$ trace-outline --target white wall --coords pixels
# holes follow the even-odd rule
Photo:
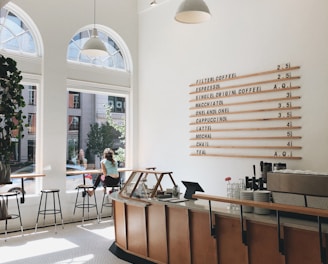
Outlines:
[[[286,161],[289,168],[322,172],[328,172],[327,158],[328,150],[328,124],[327,120],[328,106],[326,102],[328,94],[327,86],[328,82],[328,33],[326,25],[328,24],[328,2],[324,0],[313,1],[281,0],[274,1],[242,0],[231,1],[227,0],[206,0],[213,17],[209,22],[195,25],[181,24],[174,21],[174,15],[181,1],[162,1],[159,6],[139,12],[140,23],[139,36],[140,45],[139,104],[139,163],[140,167],[155,166],[161,170],[173,171],[173,176],[178,180],[189,180],[198,181],[208,194],[225,195],[225,176],[231,176],[233,180],[253,174],[252,165],[256,164],[258,176],[260,159],[205,157],[190,157],[189,124],[189,85],[200,78],[234,72],[241,74],[253,73],[268,70],[281,63],[288,62],[295,66],[300,65],[302,100],[302,131],[302,161]],[[285,160],[265,160],[275,162]]]

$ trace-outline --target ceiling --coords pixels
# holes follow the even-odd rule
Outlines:
[[[156,0],[157,5],[153,6],[150,6],[150,3],[155,0],[137,0],[138,2],[138,11],[139,13],[142,12],[149,10],[170,1],[171,0]]]
[[[150,4],[153,0],[137,0],[138,2],[138,12],[142,12],[150,9],[151,8],[155,8],[156,6],[151,7]],[[0,0],[0,8],[2,8],[5,4],[9,2],[11,0]],[[170,0],[156,0],[157,5],[160,5]]]
[[[0,8],[2,8],[5,4],[9,2],[9,0],[0,0]]]

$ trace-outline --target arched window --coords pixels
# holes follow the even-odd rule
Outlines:
[[[92,64],[105,67],[105,68],[109,68],[127,71],[127,66],[124,57],[120,48],[110,35],[100,29],[97,29],[98,33],[98,37],[102,40],[106,47],[108,51],[108,55],[103,57],[97,57],[95,58],[89,57],[81,53],[81,50],[86,41],[91,37],[92,29],[86,29],[74,35],[69,44],[68,49],[67,59],[70,61]]]
[[[4,7],[0,9],[0,51],[6,57],[12,57],[16,62],[29,61],[25,58],[31,59],[36,62],[35,58],[40,56],[42,48],[42,41],[36,26],[28,15],[16,5],[12,3],[8,3]],[[38,124],[40,117],[40,89],[41,83],[39,74],[27,74],[22,71],[23,79],[21,83],[25,86],[22,94],[25,100],[26,105],[23,110],[24,115],[27,117],[25,122],[27,126],[24,130],[24,137],[20,138],[19,141],[15,141],[14,150],[11,165],[11,172],[14,174],[25,173],[29,173],[39,169],[36,158],[36,150],[39,144],[37,138],[39,137]],[[30,194],[35,193],[39,184],[40,179],[28,181],[24,184],[26,194]],[[22,187],[19,179],[13,179],[13,184],[1,187],[0,191],[4,191],[7,187],[7,191],[18,190]]]
[[[92,74],[95,70],[88,67],[89,65],[101,67],[102,71],[96,71],[99,78],[95,84],[93,79],[88,80],[88,74],[82,76],[86,79],[77,81],[77,77],[73,75],[68,75],[68,102],[67,113],[68,117],[67,130],[67,163],[71,166],[81,166],[78,156],[82,148],[84,155],[83,166],[87,168],[100,168],[100,162],[104,148],[108,147],[112,148],[115,153],[115,159],[122,167],[126,161],[126,124],[127,116],[126,105],[128,108],[130,86],[129,85],[131,64],[128,50],[123,40],[119,37],[117,33],[106,27],[97,24],[98,36],[102,41],[107,49],[108,55],[101,57],[88,57],[81,52],[85,43],[91,36],[92,32],[92,28],[83,28],[72,37],[68,45],[67,54],[67,61],[70,62],[69,69],[76,69],[70,74],[75,74],[80,71]],[[74,191],[76,186],[71,184],[68,177],[66,183],[66,191]],[[92,184],[92,178],[85,178],[87,184]],[[126,79],[119,85],[123,75]],[[107,78],[109,73],[112,78]]]
[[[10,3],[5,7],[0,9],[0,49],[8,51],[12,51],[34,55],[38,55],[38,49],[36,45],[36,42],[32,34],[27,22],[22,20],[21,16],[16,15],[14,11],[10,9]]]

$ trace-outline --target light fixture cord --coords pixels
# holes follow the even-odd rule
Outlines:
[[[94,27],[95,29],[96,15],[96,0],[94,0]]]

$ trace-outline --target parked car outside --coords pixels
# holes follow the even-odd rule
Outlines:
[[[83,174],[78,174],[76,175],[66,175],[66,191],[73,190],[79,185],[83,183]],[[0,192],[10,192],[15,191],[22,192],[21,179],[17,178],[12,178],[11,180],[12,184],[0,185]],[[36,178],[24,178],[24,194],[35,194],[35,188]],[[30,165],[26,166],[15,171],[11,173],[13,174],[35,173],[35,164]],[[86,169],[77,165],[66,164],[66,171],[82,171]],[[89,185],[93,185],[92,176],[93,175],[87,174],[85,176],[85,183]]]

